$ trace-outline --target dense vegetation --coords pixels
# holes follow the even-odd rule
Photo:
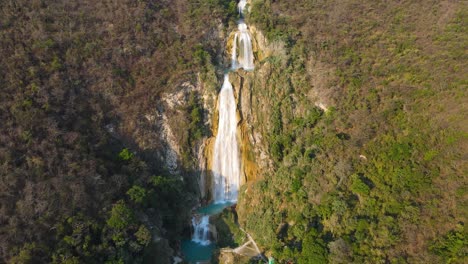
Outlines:
[[[272,56],[256,62],[256,70],[245,78],[253,78],[253,127],[263,135],[273,167],[264,169],[260,179],[243,187],[236,214],[230,209],[214,219],[221,235],[219,246],[237,246],[246,239],[236,224],[243,226],[264,250],[282,263],[464,263],[467,259],[467,152],[468,148],[466,48],[468,44],[468,7],[464,1],[302,0],[290,1],[252,0],[247,23],[261,29],[273,47]],[[216,92],[223,73],[225,30],[234,28],[237,13],[235,0],[134,0],[72,1],[19,0],[0,2],[0,189],[0,263],[171,263],[198,192],[194,179],[196,158],[193,150],[202,138],[210,135],[205,126],[206,109],[199,93],[191,92],[184,107],[171,112],[170,121],[181,150],[180,167],[175,176],[160,159],[165,147],[162,129],[153,122],[165,94],[177,91],[184,82],[196,83],[199,76],[206,90]]]
[[[0,263],[131,263],[148,262],[169,263],[188,219],[191,207],[196,203],[196,185],[193,180],[191,163],[183,161],[177,175],[170,175],[161,160],[162,139],[160,128],[150,121],[160,103],[161,94],[174,91],[183,82],[195,80],[199,71],[204,79],[216,80],[212,58],[219,54],[218,24],[228,24],[236,15],[236,3],[232,1],[137,1],[123,0],[113,1],[22,0],[0,2],[0,54],[2,63],[0,70]],[[184,137],[180,144],[183,151],[189,153],[203,133],[199,96],[195,93],[177,121],[179,127],[190,127],[188,135],[178,135],[184,131],[175,130],[176,137]]]
[[[245,187],[238,206],[239,221],[266,251],[282,263],[466,263],[468,256],[466,177],[468,173],[466,155],[468,147],[466,47],[468,43],[468,7],[466,3],[445,1],[285,1],[253,0],[248,22],[259,27],[276,48],[272,56],[265,59],[256,69],[253,88],[254,112],[259,116],[254,126],[262,132],[275,167],[267,171],[260,180]]]

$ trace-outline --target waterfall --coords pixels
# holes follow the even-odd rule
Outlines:
[[[215,203],[236,202],[238,194],[240,182],[240,160],[236,134],[237,130],[236,104],[233,89],[227,73],[224,80],[218,99],[219,104],[218,107],[219,111],[218,130],[215,141],[212,171],[213,171],[213,199]],[[231,70],[235,70],[239,68],[246,70],[252,70],[254,69],[252,44],[250,34],[245,23],[241,20],[238,25],[238,32],[235,33],[231,57],[232,63]],[[238,4],[238,8],[241,16],[247,3],[247,0],[241,0]]]
[[[225,208],[237,202],[240,183],[240,154],[237,139],[237,120],[236,103],[233,88],[229,80],[229,75],[225,73],[223,85],[218,96],[218,131],[215,139],[212,163],[213,180],[212,185],[212,193],[213,203],[205,207],[199,208],[197,213],[192,217],[192,224],[194,232],[191,239],[183,241],[182,248],[186,259],[191,263],[196,263],[209,261],[214,246],[210,239],[210,230],[209,215],[218,214]],[[231,57],[232,63],[230,71],[235,71],[239,68],[246,70],[254,70],[254,61],[251,38],[247,26],[241,19],[238,24],[238,31],[235,33]],[[238,4],[238,9],[242,19],[247,0],[240,0]]]
[[[233,202],[237,201],[237,197],[240,179],[240,160],[236,134],[237,129],[236,104],[231,83],[230,84],[228,74],[226,74],[224,78],[224,82],[219,95],[219,116],[218,131],[215,142],[213,162],[214,186],[213,185],[214,202],[216,203],[229,202],[227,201]]]
[[[192,238],[192,241],[198,243],[202,245],[208,245],[211,243],[209,239],[210,230],[209,227],[209,216],[205,215],[200,218],[199,215],[194,215],[192,218],[192,224],[194,231]]]
[[[238,4],[238,8],[239,14],[241,14],[242,15],[247,3],[247,0],[240,0]]]
[[[238,32],[236,32],[234,39],[232,51],[232,67],[234,71],[238,68],[242,68],[245,70],[254,70],[253,58],[254,59],[253,55],[252,44],[250,34],[245,23],[241,22],[238,25]],[[239,49],[239,52],[236,50]]]

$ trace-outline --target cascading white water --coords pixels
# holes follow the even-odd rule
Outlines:
[[[225,74],[224,81],[218,99],[219,119],[217,135],[215,141],[212,170],[213,172],[213,197],[214,203],[206,207],[204,214],[216,214],[237,201],[240,182],[240,158],[236,135],[237,128],[236,103],[233,88],[229,80],[228,74]],[[200,212],[192,217],[192,224],[194,231],[191,241],[184,240],[181,247],[187,260],[198,263],[198,261],[206,262],[210,257],[213,245],[210,240],[210,230],[209,215],[200,216]],[[254,70],[252,45],[250,35],[246,24],[241,20],[238,25],[238,32],[235,33],[232,54],[232,70],[234,71],[239,68],[244,68],[244,70]],[[238,9],[242,18],[247,1],[241,0],[238,4]]]
[[[241,22],[238,25],[238,29],[239,31],[235,33],[234,40],[232,50],[232,67],[234,70],[238,68],[242,68],[245,70],[252,70],[254,69],[252,44],[250,34],[245,23]],[[238,49],[240,51],[237,53]]]
[[[240,0],[238,4],[238,10],[241,15],[242,15],[243,11],[245,8],[247,4],[247,0]]]
[[[210,230],[209,229],[209,216],[205,215],[200,218],[200,217],[196,215],[192,217],[192,225],[194,229],[194,232],[192,236],[192,241],[198,243],[202,245],[208,245],[211,243],[209,239]]]
[[[219,113],[218,132],[216,137],[214,149],[213,166],[212,168],[214,177],[213,196],[215,203],[229,202],[233,202],[237,201],[240,178],[240,161],[239,152],[236,135],[237,128],[236,105],[232,86],[229,80],[228,74],[226,74],[224,78],[224,82],[219,95]]]

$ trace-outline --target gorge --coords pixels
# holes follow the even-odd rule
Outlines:
[[[218,239],[209,233],[213,232],[210,223],[210,216],[220,213],[224,207],[235,205],[237,201],[241,178],[241,159],[239,150],[238,139],[240,136],[238,132],[238,120],[236,102],[232,85],[229,79],[229,71],[235,71],[239,69],[250,71],[254,69],[254,59],[250,34],[247,29],[247,25],[243,22],[242,18],[247,2],[243,0],[238,3],[238,9],[242,19],[238,23],[238,32],[235,33],[231,53],[231,67],[225,75],[221,89],[218,96],[218,119],[217,134],[215,138],[213,154],[212,177],[211,192],[213,196],[211,200],[212,205],[205,205],[205,207],[198,210],[192,218],[193,233],[191,242],[185,241],[183,247],[188,261],[193,262],[210,261],[212,255],[206,254],[213,247],[211,239]],[[216,211],[210,210],[211,207],[217,207]],[[198,254],[194,254],[194,248],[197,248]],[[204,251],[198,248],[205,246]],[[199,213],[204,210],[204,214]],[[193,245],[194,242],[199,245]]]
[[[416,264],[466,263],[467,253],[468,90],[467,85],[468,3],[456,0],[400,1],[364,0],[193,0],[80,0],[17,0],[0,2],[0,228],[0,263],[17,264],[49,263],[54,264],[178,264],[184,263],[257,264],[272,258],[279,264],[354,264],[369,263]]]

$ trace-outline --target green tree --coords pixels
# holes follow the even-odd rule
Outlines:
[[[107,221],[107,225],[111,227],[111,228],[120,229],[124,229],[130,225],[133,221],[134,216],[132,210],[127,206],[123,200],[119,200],[118,202],[114,204],[109,218]]]
[[[118,154],[120,155],[118,155],[120,159],[124,161],[128,161],[132,159],[134,156],[134,154],[130,152],[127,148],[125,148]]]
[[[127,195],[129,195],[130,199],[134,202],[140,204],[146,201],[147,195],[147,190],[144,188],[137,185],[135,185],[127,191]]]

